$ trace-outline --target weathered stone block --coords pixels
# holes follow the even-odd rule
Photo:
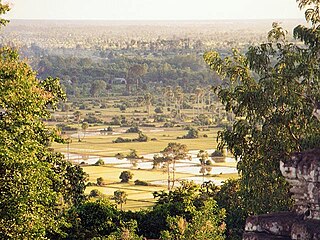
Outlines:
[[[251,233],[245,232],[243,236],[243,240],[291,240],[291,238],[290,237],[280,236],[275,236],[265,233],[259,233],[249,232]]]
[[[292,240],[319,240],[320,238],[320,221],[316,220],[305,220],[307,221],[302,221],[294,223],[292,226],[291,236]]]
[[[248,217],[246,222],[245,229],[246,232],[260,232],[269,233],[274,235],[285,236],[290,236],[291,232],[291,228],[293,224],[301,219],[301,216],[298,215],[292,212],[281,212],[279,213],[275,213]]]

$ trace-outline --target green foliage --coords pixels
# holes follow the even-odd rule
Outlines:
[[[156,204],[151,211],[140,212],[138,217],[136,216],[138,223],[139,234],[149,238],[156,239],[160,237],[160,232],[168,230],[171,235],[172,226],[167,221],[169,217],[175,218],[173,217],[183,218],[186,222],[191,223],[196,220],[197,224],[206,224],[201,220],[197,220],[200,216],[200,215],[203,210],[207,217],[211,217],[219,219],[219,224],[215,225],[212,221],[212,229],[216,229],[216,226],[220,226],[223,222],[223,210],[219,209],[216,204],[212,201],[212,205],[205,207],[205,202],[217,192],[216,187],[207,185],[202,187],[192,182],[183,181],[180,186],[168,192],[163,191],[159,192],[154,192],[154,196],[157,200]],[[190,233],[197,228],[193,228],[190,224]],[[188,239],[202,239],[196,237]],[[205,212],[204,209],[208,209]]]
[[[97,159],[97,162],[93,165],[100,166],[105,164],[104,160],[100,158],[98,161]]]
[[[212,152],[211,157],[224,157],[224,156],[223,152],[219,150],[214,150],[216,151]]]
[[[18,53],[8,48],[1,48],[0,53],[0,108],[5,110],[0,119],[0,192],[0,238],[5,239],[37,239],[44,238],[46,234],[62,233],[59,228],[66,224],[64,216],[65,208],[73,204],[80,204],[84,197],[85,182],[86,176],[80,167],[72,165],[64,160],[62,154],[51,152],[48,148],[49,142],[61,140],[53,129],[47,129],[42,120],[50,116],[49,109],[55,106],[59,100],[65,97],[61,90],[58,79],[49,78],[42,81],[38,80],[30,67],[25,63],[19,60]]]
[[[121,180],[121,182],[126,183],[128,183],[130,179],[131,180],[133,178],[133,174],[129,171],[125,171],[121,172],[121,173],[119,177]]]
[[[172,240],[180,240],[199,239],[210,240],[212,239],[217,240],[221,240],[225,239],[224,232],[226,227],[224,222],[225,214],[225,210],[218,207],[217,203],[213,199],[205,202],[203,206],[198,210],[194,212],[193,218],[188,223],[184,218],[180,216],[168,217],[167,221],[171,229],[161,232],[161,239]]]
[[[139,133],[140,131],[140,129],[136,126],[132,127],[131,127],[125,131],[127,132],[125,133]]]
[[[130,149],[130,153],[127,155],[126,156],[127,159],[140,159],[144,157],[140,157],[135,149]]]
[[[227,228],[226,233],[227,239],[234,240],[238,240],[242,239],[243,229],[248,213],[244,206],[244,202],[242,196],[241,197],[240,184],[241,182],[238,180],[228,180],[221,186],[218,192],[213,195],[213,198],[217,201],[218,207],[226,209],[226,216],[225,220]]]
[[[116,156],[115,157],[118,159],[124,159],[125,157],[123,153],[118,153],[114,155]]]
[[[199,138],[199,131],[194,128],[190,128],[188,131],[188,133],[181,138],[185,139],[192,139]]]
[[[138,133],[138,138],[136,138],[132,139],[119,137],[114,140],[113,139],[113,143],[118,143],[135,142],[147,142],[149,140],[148,136],[143,133],[140,130]]]
[[[139,237],[136,233],[137,223],[135,220],[131,220],[128,222],[121,222],[120,227],[116,230],[118,231],[114,232],[105,239],[107,240],[141,240],[145,239],[143,237]]]
[[[89,201],[85,202],[69,211],[69,217],[72,224],[72,227],[67,230],[69,240],[70,239],[77,239],[81,240],[92,239],[96,237],[105,237],[109,235],[117,230],[118,216],[118,212],[115,206],[105,199],[99,199],[96,201]]]
[[[104,179],[102,177],[98,177],[100,178],[97,178],[97,184],[98,186],[102,186],[104,183]]]
[[[291,44],[284,40],[285,31],[277,24],[273,24],[273,28],[269,35],[271,42],[261,44],[257,46],[251,46],[245,56],[241,54],[237,50],[233,50],[233,55],[222,59],[217,52],[209,52],[205,54],[205,61],[224,79],[224,84],[217,88],[217,95],[225,106],[226,110],[234,114],[235,120],[232,127],[219,133],[220,150],[226,145],[238,161],[238,169],[241,176],[240,183],[240,191],[244,206],[248,213],[255,214],[288,209],[291,202],[288,187],[279,170],[279,161],[288,158],[291,153],[313,147],[315,144],[306,144],[319,135],[320,121],[313,115],[315,106],[320,98],[319,63],[319,37],[316,30],[300,26],[295,29],[295,37],[304,42],[304,46]],[[302,5],[313,5],[313,1],[300,1]],[[317,12],[318,7],[314,7]],[[314,20],[310,20],[315,24]]]
[[[124,191],[118,190],[114,192],[114,196],[113,198],[118,205],[119,203],[121,207],[121,211],[122,209],[123,204],[125,204],[127,199],[127,195]]]
[[[97,189],[92,189],[94,190],[91,190],[89,195],[88,196],[89,198],[93,197],[97,198],[98,197],[104,197],[104,194]]]
[[[137,179],[137,180],[134,181],[135,185],[146,186],[150,185],[145,181],[142,181]]]

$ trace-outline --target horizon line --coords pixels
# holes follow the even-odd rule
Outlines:
[[[57,19],[53,18],[13,18],[7,20],[12,21],[17,20],[30,21],[80,21],[238,21],[259,20],[263,21],[270,20],[302,20],[307,21],[303,18],[246,18],[248,19],[242,18],[236,18],[232,19],[232,18],[202,19],[91,19],[93,18],[87,19],[74,19],[68,18],[64,19],[58,18]]]

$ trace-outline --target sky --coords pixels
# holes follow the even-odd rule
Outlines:
[[[303,18],[304,14],[298,9],[296,0],[5,0],[2,2],[10,2],[12,9],[6,18],[13,19],[76,19],[85,20],[89,19],[96,20],[206,20],[229,19],[292,19]]]

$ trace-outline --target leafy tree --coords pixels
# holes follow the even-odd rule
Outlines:
[[[97,189],[92,189],[94,190],[91,190],[89,195],[88,196],[89,198],[96,197],[96,198],[99,197],[100,197],[100,198],[105,196],[102,192]]]
[[[184,136],[182,137],[186,139],[191,139],[198,138],[199,136],[199,132],[198,130],[194,128],[190,128],[188,131],[188,133]]]
[[[216,52],[209,52],[205,54],[205,61],[224,79],[224,84],[217,88],[217,92],[220,99],[225,106],[226,110],[233,113],[236,117],[232,127],[219,133],[220,149],[226,145],[238,161],[238,170],[240,174],[240,190],[244,203],[244,207],[249,214],[256,214],[287,209],[291,202],[287,185],[279,170],[279,161],[288,158],[292,152],[308,149],[319,145],[320,135],[320,121],[313,115],[315,107],[320,98],[319,65],[319,20],[318,12],[320,1],[299,1],[300,7],[307,6],[311,7],[306,12],[306,18],[312,22],[312,28],[299,26],[294,29],[295,38],[302,41],[304,45],[296,45],[285,40],[285,31],[277,24],[273,24],[273,28],[269,33],[269,42],[250,47],[245,56],[238,51],[233,49],[233,55],[224,59]]]
[[[166,230],[161,233],[161,239],[172,240],[178,240],[201,239],[208,240],[210,239],[221,240],[225,239],[224,233],[226,226],[223,221],[225,217],[225,210],[218,207],[217,203],[213,200],[208,200],[210,201],[205,202],[203,207],[196,211],[195,212],[193,218],[188,223],[184,218],[179,216],[170,217],[169,216],[167,220],[171,230]]]
[[[118,216],[118,212],[115,206],[106,199],[99,199],[96,201],[89,201],[85,202],[69,211],[69,217],[70,215],[72,225],[70,229],[68,229],[68,239],[76,239],[83,240],[96,238],[101,237],[105,237],[109,235],[117,230]]]
[[[167,146],[161,153],[162,156],[159,156],[153,160],[157,161],[162,160],[166,163],[167,167],[168,181],[168,190],[169,190],[174,187],[175,181],[175,164],[177,160],[181,160],[186,158],[188,157],[187,153],[188,153],[187,147],[185,144],[177,143],[169,143]],[[172,164],[172,178],[170,175],[170,164]],[[170,185],[172,182],[172,186]]]
[[[105,81],[101,80],[96,80],[91,83],[90,93],[92,97],[96,97],[101,95],[104,91],[105,92],[107,85]]]
[[[243,231],[243,227],[245,223],[247,217],[247,213],[245,208],[243,199],[241,195],[240,186],[240,182],[237,178],[237,180],[228,180],[222,185],[218,191],[213,192],[210,196],[217,201],[218,206],[226,210],[226,216],[225,221],[227,226],[226,233],[227,239],[234,240],[238,240],[242,239]]]
[[[19,59],[18,55],[14,50],[7,48],[0,48],[0,107],[4,112],[0,118],[0,210],[0,239],[37,239],[44,238],[46,234],[60,232],[60,227],[65,224],[64,212],[66,207],[70,204],[80,203],[83,197],[85,175],[79,167],[73,167],[64,160],[62,155],[51,151],[47,146],[53,141],[61,141],[54,130],[48,129],[42,121],[50,116],[49,109],[56,106],[57,102],[65,96],[60,87],[58,79],[49,78],[42,81],[36,78],[35,74],[27,64]]]
[[[102,186],[104,183],[104,179],[102,177],[98,177],[100,178],[97,178],[97,184],[98,186]]]
[[[123,206],[123,204],[125,204],[127,199],[127,195],[124,191],[118,190],[114,192],[114,196],[113,199],[114,199],[116,203],[120,205],[120,209],[122,210]]]
[[[121,226],[118,228],[116,232],[114,232],[105,239],[107,240],[141,240],[145,239],[143,237],[139,237],[136,233],[137,223],[135,220],[131,220],[128,222],[120,223]]]
[[[155,205],[152,210],[141,212],[139,218],[138,222],[139,234],[143,235],[148,238],[157,239],[160,237],[160,232],[167,230],[171,233],[170,229],[170,225],[168,222],[168,217],[174,217],[183,218],[186,222],[191,223],[196,215],[201,213],[202,209],[205,205],[205,202],[210,199],[208,198],[213,196],[212,191],[216,192],[215,186],[211,186],[202,187],[199,185],[192,182],[182,181],[181,185],[168,192],[162,191],[158,192],[154,192],[154,196],[157,200]],[[221,211],[216,208],[207,207],[209,211],[213,214]],[[196,237],[188,239],[202,239]],[[222,225],[222,220],[218,225]]]
[[[153,98],[151,94],[150,93],[146,93],[144,96],[144,102],[145,102],[148,115],[149,117],[151,112],[152,100]]]
[[[126,183],[128,183],[130,179],[134,178],[133,177],[133,174],[129,171],[125,171],[121,172],[121,173],[119,177],[121,180],[121,182]]]

